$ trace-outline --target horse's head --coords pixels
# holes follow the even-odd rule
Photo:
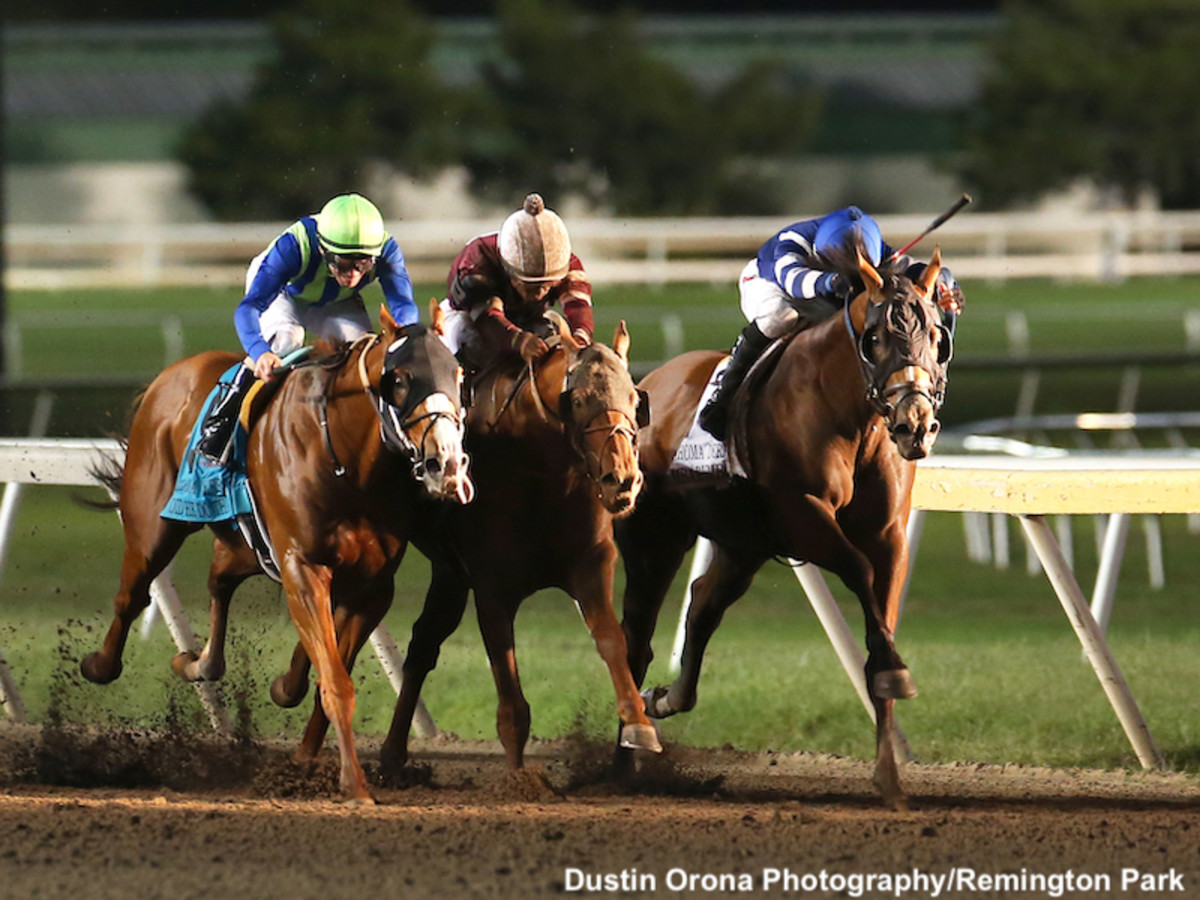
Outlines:
[[[570,358],[559,410],[572,444],[584,459],[588,474],[596,486],[601,502],[609,512],[622,517],[633,510],[644,481],[639,465],[638,429],[649,422],[649,400],[637,391],[628,369],[629,335],[622,321],[616,330],[612,348],[596,343],[579,348],[564,328],[562,338]]]
[[[951,338],[932,299],[935,283],[941,268],[940,250],[936,248],[930,264],[916,282],[898,273],[877,269],[860,254],[857,261],[858,272],[866,289],[851,303],[850,320],[857,337],[857,348],[867,387],[867,399],[886,421],[889,433],[903,457],[915,461],[928,455],[940,428],[937,416],[944,394],[947,367],[952,353]]]
[[[455,358],[433,330],[418,324],[405,327],[397,326],[385,307],[380,314],[382,335],[385,351],[379,383],[378,404],[385,442],[390,448],[404,452],[412,462],[414,476],[432,497],[467,503],[474,497],[474,487],[468,472],[468,457],[463,448],[464,423],[461,402],[463,373]]]

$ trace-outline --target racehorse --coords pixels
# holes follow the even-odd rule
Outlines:
[[[900,808],[905,803],[891,741],[894,699],[915,697],[916,687],[893,642],[908,553],[905,531],[916,460],[926,455],[935,438],[951,344],[930,296],[941,266],[939,251],[916,283],[885,264],[876,270],[861,254],[834,267],[863,287],[840,314],[795,334],[776,355],[752,397],[744,388],[735,397],[731,445],[747,476],[684,491],[672,488],[666,475],[676,450],[692,425],[702,393],[722,354],[697,350],[675,358],[649,374],[639,386],[649,393],[656,419],[643,434],[642,462],[648,482],[636,512],[616,526],[627,575],[623,619],[635,678],[641,683],[652,658],[650,643],[660,606],[682,561],[699,533],[715,545],[711,566],[693,583],[680,674],[673,684],[644,691],[649,715],[660,718],[693,709],[704,651],[727,608],[746,592],[757,569],[774,556],[804,560],[835,573],[860,600],[866,621],[867,685],[877,718],[875,783],[887,804]],[[618,749],[617,770],[628,773],[632,760]]]
[[[615,686],[623,747],[662,751],[628,666],[625,638],[612,606],[613,582],[618,556],[612,532],[612,520],[633,510],[644,480],[638,465],[638,430],[650,411],[628,373],[629,336],[622,321],[610,348],[598,343],[580,347],[560,323],[558,345],[537,367],[515,372],[503,367],[480,373],[475,382],[475,400],[467,415],[467,442],[478,495],[471,505],[447,509],[441,544],[416,535],[414,542],[432,561],[432,577],[423,610],[414,625],[393,720],[380,754],[384,770],[395,772],[407,762],[409,730],[423,684],[437,662],[441,645],[460,623],[471,590],[498,694],[497,729],[510,768],[521,769],[530,729],[530,708],[521,690],[514,641],[513,620],[522,601],[541,588],[560,587],[576,601]],[[291,669],[277,681],[273,695],[303,696],[307,663],[299,647]],[[325,731],[323,709],[316,707],[298,757],[316,755]]]
[[[437,336],[423,325],[398,327],[384,308],[380,335],[370,335],[288,375],[249,433],[246,466],[256,506],[273,546],[290,612],[303,646],[318,667],[322,701],[336,728],[341,754],[340,787],[352,799],[370,803],[371,797],[353,743],[354,688],[347,672],[348,648],[339,648],[332,611],[334,600],[382,617],[392,599],[393,579],[428,497],[467,502],[474,493],[462,444],[461,369]],[[80,669],[94,683],[109,683],[121,674],[121,655],[132,623],[149,603],[149,586],[201,524],[160,517],[172,493],[195,420],[219,375],[239,360],[233,353],[209,352],[184,359],[159,374],[140,399],[131,424],[124,465],[107,473],[106,483],[116,491],[124,528],[125,548],[113,621],[100,650],[84,658]],[[210,525],[216,538],[209,577],[212,623],[208,645],[200,655],[180,654],[171,663],[187,680],[213,680],[223,675],[225,623],[232,593],[243,580],[261,571],[259,561],[230,520]]]

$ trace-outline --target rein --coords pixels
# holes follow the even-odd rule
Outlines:
[[[932,375],[921,366],[906,365],[890,373],[881,386],[877,366],[865,351],[861,334],[855,329],[849,309],[854,298],[848,298],[843,307],[843,319],[859,363],[866,387],[865,398],[874,411],[888,421],[890,431],[892,416],[900,402],[910,394],[918,394],[926,397],[935,410],[940,409],[945,393],[934,388]]]
[[[372,387],[366,364],[367,353],[381,340],[378,333],[360,336],[350,347],[351,352],[361,345],[356,367],[362,389],[370,400],[380,424],[381,439],[386,449],[403,453],[410,461],[414,478],[422,480],[425,472],[424,442],[430,431],[441,418],[454,419],[450,414],[442,411],[434,411],[404,418],[404,410],[389,402]],[[328,419],[328,395],[333,383],[331,378],[322,396],[320,421],[326,448],[333,462],[335,476],[345,476],[346,468],[341,463],[333,446]],[[422,422],[427,423],[418,443],[409,438],[407,431]],[[386,355],[381,374],[386,374]],[[463,427],[461,422],[455,422],[459,430]]]

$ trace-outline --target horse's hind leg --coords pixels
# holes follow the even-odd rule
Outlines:
[[[645,692],[648,715],[660,718],[692,710],[696,704],[699,677],[706,647],[728,608],[746,592],[763,560],[749,562],[735,559],[718,544],[714,544],[713,558],[708,568],[691,586],[692,599],[687,612],[685,638],[679,675],[669,688],[657,688]]]
[[[120,676],[123,667],[122,656],[129,632],[134,622],[150,603],[150,585],[173,559],[187,536],[201,527],[161,518],[156,514],[163,504],[156,506],[152,515],[143,516],[131,511],[130,506],[123,502],[125,544],[118,592],[114,598],[114,618],[99,650],[88,655],[81,661],[80,668],[84,677],[97,684],[106,684]]]
[[[192,651],[181,652],[173,658],[171,664],[173,671],[187,682],[208,682],[221,680],[225,671],[225,646],[229,605],[234,591],[244,580],[260,571],[253,553],[243,545],[236,550],[220,537],[214,540],[213,556],[208,579],[208,588],[210,596],[210,627],[208,640],[199,654]]]
[[[408,762],[408,741],[421,692],[427,676],[436,666],[442,645],[460,624],[467,602],[470,587],[456,570],[435,561],[432,568],[432,576],[422,613],[413,625],[412,635],[403,665],[402,682],[389,731],[381,749],[381,764],[385,772],[398,772]]]

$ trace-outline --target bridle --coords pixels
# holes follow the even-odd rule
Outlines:
[[[444,418],[452,423],[461,441],[465,431],[464,416],[443,410],[436,410],[414,415],[416,408],[432,394],[446,392],[438,390],[432,377],[410,377],[409,389],[400,405],[385,395],[384,385],[394,382],[402,364],[401,359],[407,342],[415,339],[416,335],[401,335],[385,351],[379,377],[380,390],[376,390],[372,385],[366,362],[369,351],[381,340],[379,334],[369,334],[361,337],[352,344],[350,350],[358,349],[357,370],[363,391],[370,400],[379,422],[381,441],[386,449],[404,455],[409,461],[413,478],[422,482],[426,476],[427,462],[424,447],[430,431]],[[327,408],[328,396],[326,392],[322,397],[321,421],[326,447],[333,461],[335,474],[342,477],[346,470],[339,460],[333,447],[328,422]],[[407,433],[423,422],[424,427],[418,440],[412,440]]]
[[[844,322],[855,349],[866,387],[865,399],[875,412],[886,420],[890,434],[894,426],[896,410],[910,397],[923,396],[932,407],[935,417],[944,401],[947,367],[953,352],[949,332],[942,328],[942,337],[947,350],[939,352],[936,372],[905,359],[900,365],[885,369],[876,362],[869,346],[877,328],[887,328],[886,310],[902,296],[898,293],[894,293],[879,304],[868,303],[866,319],[861,335],[855,328],[849,311],[854,297],[847,299],[843,311]]]
[[[570,447],[583,463],[589,480],[599,486],[603,475],[594,459],[602,454],[605,449],[622,434],[628,439],[633,450],[637,451],[640,412],[633,417],[623,410],[612,407],[599,410],[582,423],[576,423],[572,414],[571,397],[573,390],[570,382],[581,364],[578,360],[565,371],[557,412],[543,401],[537,386],[537,372],[554,354],[563,350],[562,344],[551,347],[551,352],[535,367],[531,365],[525,367],[496,415],[496,422],[508,410],[523,384],[528,383],[535,405],[545,421],[553,419],[561,423]],[[585,442],[588,436],[601,433],[606,435],[596,454],[589,453]],[[606,418],[603,423],[592,425],[602,417]]]

